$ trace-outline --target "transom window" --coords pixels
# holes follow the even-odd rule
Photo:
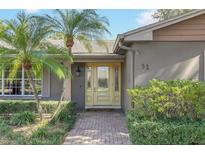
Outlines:
[[[15,78],[12,81],[9,77],[10,69],[10,67],[6,67],[3,71],[0,71],[0,95],[3,96],[32,96],[33,94],[32,90],[30,86],[29,81],[23,68],[19,69]],[[40,78],[34,78],[35,85],[37,89],[38,95],[41,95],[42,91],[42,79]]]

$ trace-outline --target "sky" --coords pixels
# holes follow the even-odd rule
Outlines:
[[[134,9],[126,9],[128,10],[122,9],[123,10],[117,9],[115,9],[111,10],[108,9],[104,10],[97,10],[97,11],[101,16],[105,16],[108,18],[110,26],[109,25],[109,30],[111,33],[112,34],[107,36],[106,35],[107,39],[115,39],[117,35],[118,34],[123,33],[127,31],[132,30],[151,23],[156,22],[156,19],[153,19],[152,16],[155,10]],[[11,10],[7,10],[1,9],[0,12],[0,19],[11,19],[15,18],[16,14],[20,11],[23,11],[21,10],[14,10],[16,9]],[[44,14],[48,14],[53,15],[53,10],[43,9],[39,10],[23,10],[29,13],[41,15]]]

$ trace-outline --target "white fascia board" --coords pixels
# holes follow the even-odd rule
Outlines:
[[[151,31],[141,31],[143,32],[136,33],[129,35],[125,36],[124,41],[148,41],[153,40],[153,32]]]

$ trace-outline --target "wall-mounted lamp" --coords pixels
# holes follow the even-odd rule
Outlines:
[[[80,69],[80,68],[81,67],[77,66],[76,75],[78,77],[80,77],[80,71],[81,73]]]

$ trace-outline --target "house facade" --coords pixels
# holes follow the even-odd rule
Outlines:
[[[146,85],[148,81],[154,78],[158,78],[163,80],[186,79],[205,80],[205,10],[195,10],[191,12],[165,21],[156,23],[118,35],[115,41],[107,41],[107,48],[98,45],[93,40],[92,48],[92,52],[87,51],[79,42],[76,42],[73,49],[74,63],[71,65],[72,77],[67,83],[66,93],[66,97],[77,103],[80,109],[97,108],[114,108],[126,110],[131,108],[130,98],[129,97],[126,90],[133,87]],[[2,78],[0,80],[0,99],[31,99],[32,95],[23,72],[23,69],[20,73],[19,78],[15,79],[19,85],[17,84],[11,86],[6,83],[6,72],[1,73]],[[42,99],[52,99],[56,100],[60,98],[63,85],[63,81],[58,79],[53,73],[48,70],[43,70],[43,79],[35,79],[39,87]],[[63,45],[63,41],[59,40],[52,40],[52,43],[61,46]]]

